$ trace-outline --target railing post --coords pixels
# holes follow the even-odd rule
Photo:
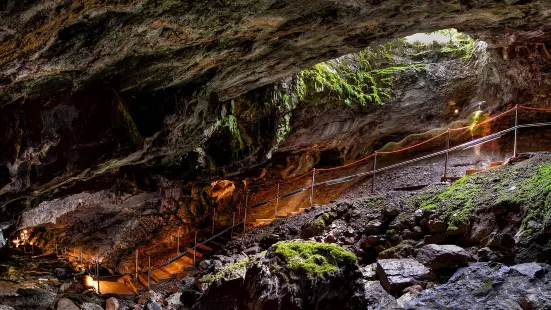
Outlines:
[[[148,280],[147,278],[148,291],[150,288],[150,284],[151,268],[151,254],[148,254]]]
[[[231,229],[230,240],[234,239],[233,238],[233,232],[235,224],[235,212],[233,212],[232,215],[232,225]]]
[[[213,209],[213,214],[212,229],[212,234],[214,237],[215,225],[216,209]]]
[[[248,199],[249,193],[247,189],[246,197],[246,201],[244,213],[243,226],[243,234],[245,234],[246,230],[247,213],[248,205]]]
[[[180,252],[179,250],[180,246],[180,232],[181,228],[179,227],[178,226],[177,239],[177,256]]]
[[[80,252],[80,266],[81,264],[84,269],[83,260],[83,252],[81,247]]]
[[[314,206],[313,205],[314,186],[315,182],[315,172],[316,172],[315,168],[313,168],[312,173],[311,189],[310,196],[310,207]]]
[[[138,260],[139,250],[136,250],[135,261],[135,279],[138,279]]]
[[[372,185],[372,187],[371,192],[374,193],[375,189],[375,179],[376,173],[377,157],[377,152],[375,152],[373,167]]]
[[[92,262],[91,251],[89,248],[88,255],[88,269],[92,270],[90,269],[92,269]]]
[[[448,128],[447,132],[446,149],[445,163],[444,176],[444,182],[446,182],[447,178],[448,165],[449,159],[449,150],[448,152],[450,145],[450,129]]]
[[[196,265],[196,259],[197,243],[197,236],[198,232],[196,230],[195,232],[195,239],[194,244],[193,261],[193,265],[194,269]]]
[[[99,255],[99,250],[96,257],[96,267],[97,273],[96,271],[97,279],[97,290],[98,294],[102,294],[100,292],[100,272]]]
[[[58,254],[58,250],[57,241],[55,243],[55,254],[57,255]]]
[[[277,187],[276,197],[275,210],[275,217],[273,218],[277,219],[278,215],[278,207],[279,197],[280,185],[278,182]]]
[[[517,103],[515,110],[515,122],[514,139],[514,144],[513,157],[516,158],[517,156],[517,145],[518,127],[518,105]]]

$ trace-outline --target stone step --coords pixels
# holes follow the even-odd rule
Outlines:
[[[219,239],[225,243],[231,240],[230,239],[230,238],[224,236],[220,236],[216,239]]]
[[[272,219],[257,219],[256,218],[255,223],[270,223],[274,220]]]
[[[197,247],[200,250],[208,252],[212,252],[213,250],[212,248],[206,245],[202,244],[198,244]]]
[[[196,256],[196,258],[201,258],[203,257],[203,253],[202,253],[198,251],[196,251],[190,248],[185,249],[187,250],[189,254],[193,257],[194,252]]]
[[[182,273],[185,266],[177,263],[175,262],[171,263],[164,267],[171,275],[174,275]]]
[[[151,277],[156,281],[154,282],[160,283],[162,280],[171,278],[171,276],[167,276],[164,272],[158,269],[156,269],[151,271]]]
[[[224,246],[225,245],[221,243],[216,241],[210,241],[209,243],[216,246],[216,247],[223,248]]]
[[[469,169],[468,171],[467,169],[465,175],[472,175],[476,173],[482,172],[485,170],[483,169]]]
[[[147,277],[142,274],[139,274],[138,277],[138,279],[143,288],[147,289],[148,288]]]
[[[489,166],[489,168],[492,168],[497,167],[503,165],[504,162],[503,161],[499,161],[497,162],[491,162]]]

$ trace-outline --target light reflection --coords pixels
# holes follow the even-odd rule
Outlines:
[[[96,291],[97,293],[97,281],[93,281],[95,280],[89,275],[85,275],[84,279],[85,283],[86,286],[93,287]]]

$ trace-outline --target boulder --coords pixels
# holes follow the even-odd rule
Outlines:
[[[414,259],[381,259],[377,261],[377,276],[385,290],[392,293],[399,293],[405,288],[421,282],[426,279],[430,278],[431,274],[429,269]]]
[[[226,266],[218,273],[211,275],[207,275],[200,279],[200,283],[209,283],[208,287],[194,305],[192,309],[198,310],[217,309],[284,309],[288,310],[311,309],[325,310],[334,309],[366,309],[360,306],[365,302],[364,298],[362,273],[358,269],[356,258],[353,254],[334,244],[319,243],[310,241],[293,240],[295,241],[281,241],[272,246],[264,253],[260,253],[246,261],[239,262],[233,265]],[[183,302],[184,293],[181,298]]]
[[[361,309],[398,309],[399,307],[397,302],[395,298],[386,291],[384,289],[381,285],[379,281],[368,281],[364,283],[364,288],[363,303]]]
[[[488,240],[486,244],[486,247],[494,248],[504,250],[511,250],[513,249],[515,245],[515,241],[513,237],[509,234],[503,233],[499,233],[493,232],[488,238]]]
[[[430,232],[433,233],[442,233],[446,231],[448,224],[447,226],[446,222],[439,220],[429,220],[428,223],[427,227]]]
[[[377,280],[376,279],[376,272],[377,264],[373,263],[375,264],[370,264],[366,266],[360,267],[360,271],[362,274],[362,279],[369,281]]]
[[[408,303],[412,300],[416,298],[423,290],[423,287],[419,285],[415,285],[410,287],[409,287],[404,290],[404,294],[396,300],[397,304],[402,308]]]
[[[470,259],[469,255],[463,248],[453,245],[446,245],[428,244],[416,250],[416,260],[433,270],[445,268],[451,268],[466,264]]]
[[[56,310],[80,310],[78,306],[77,306],[69,299],[65,298],[61,298],[57,303]]]
[[[118,310],[120,309],[120,305],[119,300],[114,297],[112,297],[106,300],[106,310]]]
[[[78,282],[65,282],[60,286],[59,291],[62,293],[77,293],[81,292],[84,288],[82,284]]]
[[[166,298],[166,300],[168,304],[168,306],[173,308],[176,309],[180,306],[183,305],[181,299],[182,292],[178,292],[176,293],[175,293]]]
[[[54,304],[56,299],[56,295],[52,293],[42,289],[32,287],[34,288],[22,288],[17,290],[17,294],[20,296],[15,300],[15,309],[34,309],[32,308],[41,309],[46,309],[52,307]]]
[[[82,310],[103,310],[103,308],[99,305],[94,303],[86,302],[82,304],[81,307]]]
[[[405,306],[406,309],[421,309],[425,310],[448,309],[485,309],[489,310],[514,309],[551,309],[551,291],[548,286],[551,281],[551,266],[545,264],[529,263],[508,267],[500,263],[472,263],[468,267],[460,268],[450,279],[447,283],[437,287],[423,291],[420,295]]]
[[[13,307],[5,305],[0,305],[0,310],[15,310]]]
[[[69,269],[65,268],[56,268],[53,272],[52,274],[55,278],[63,280],[67,279],[72,273]]]
[[[158,303],[154,301],[149,301],[145,306],[144,310],[162,310],[162,306]]]

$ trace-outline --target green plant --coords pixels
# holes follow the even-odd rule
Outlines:
[[[332,244],[319,243],[310,241],[281,241],[271,246],[272,251],[286,262],[289,269],[296,272],[304,273],[310,279],[314,279],[319,277],[323,277],[332,272],[337,271],[340,265],[352,263],[356,263],[357,260],[355,255],[336,245]]]

